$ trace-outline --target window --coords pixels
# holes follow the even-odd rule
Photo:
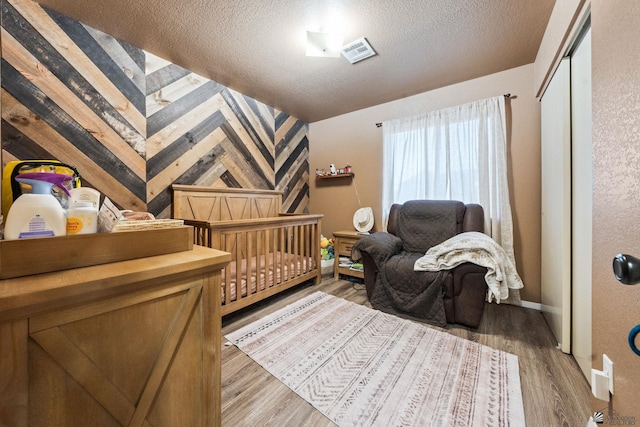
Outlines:
[[[485,214],[485,232],[500,244],[515,264],[513,253],[512,223],[507,176],[505,112],[504,97],[500,96],[406,118],[383,122],[383,222],[386,226],[389,210],[392,204],[417,199],[458,200],[468,203],[478,203],[483,207]]]

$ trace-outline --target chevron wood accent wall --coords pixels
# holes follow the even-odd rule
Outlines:
[[[2,83],[2,163],[18,159],[57,159],[76,166],[82,175],[83,184],[97,189],[122,208],[152,212],[160,218],[171,215],[171,198],[170,187],[172,183],[255,189],[277,189],[283,191],[283,212],[308,213],[308,124],[224,86],[45,8],[29,0],[2,0]]]
[[[243,95],[147,53],[147,134],[148,198],[151,210],[159,212],[169,206],[171,195],[168,188],[172,183],[243,188],[275,189],[274,150],[274,110]]]
[[[309,155],[308,124],[277,110],[275,116],[275,160],[276,190],[283,191],[283,210],[287,212],[308,213],[309,193]]]

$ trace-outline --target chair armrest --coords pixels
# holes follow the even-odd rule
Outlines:
[[[463,220],[463,224],[462,231],[467,232],[471,231],[484,232],[484,212],[482,206],[478,204],[467,204]]]
[[[445,287],[445,304],[452,303],[454,310],[454,322],[465,325],[470,327],[477,328],[481,320],[487,293],[487,287],[485,279],[487,268],[470,263],[463,263],[452,269],[452,279],[450,283],[451,288]]]
[[[378,269],[373,259],[367,252],[363,252],[362,256],[364,283],[368,299],[370,300],[374,290]]]
[[[384,232],[378,232],[361,238],[353,245],[351,257],[354,261],[362,261],[364,272],[364,282],[368,298],[371,298],[375,284],[377,274],[379,267],[391,257],[399,253],[402,249],[402,243],[401,239],[392,234]]]
[[[362,260],[362,253],[368,253],[378,267],[392,256],[398,254],[402,249],[402,240],[396,236],[385,232],[378,232],[361,238],[353,245],[352,250],[351,257],[354,261],[358,261]]]

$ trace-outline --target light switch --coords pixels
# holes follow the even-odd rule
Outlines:
[[[609,378],[605,372],[600,370],[592,369],[591,372],[591,386],[593,395],[597,398],[608,402],[610,400],[609,383]]]

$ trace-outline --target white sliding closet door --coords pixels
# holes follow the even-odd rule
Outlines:
[[[560,63],[542,98],[541,119],[541,162],[542,166],[541,195],[541,290],[542,310],[558,342],[560,349],[568,354],[571,350],[571,120],[570,97],[570,58],[565,58]]]
[[[541,295],[543,312],[563,352],[572,353],[585,376],[590,380],[592,350],[591,321],[592,253],[592,211],[593,175],[591,75],[591,37],[588,28],[574,46],[570,57],[562,60],[542,98],[542,176]]]
[[[572,114],[572,284],[572,337],[571,352],[588,380],[590,380],[592,364],[592,226],[593,176],[591,70],[591,33],[589,29],[571,56],[571,92]]]

